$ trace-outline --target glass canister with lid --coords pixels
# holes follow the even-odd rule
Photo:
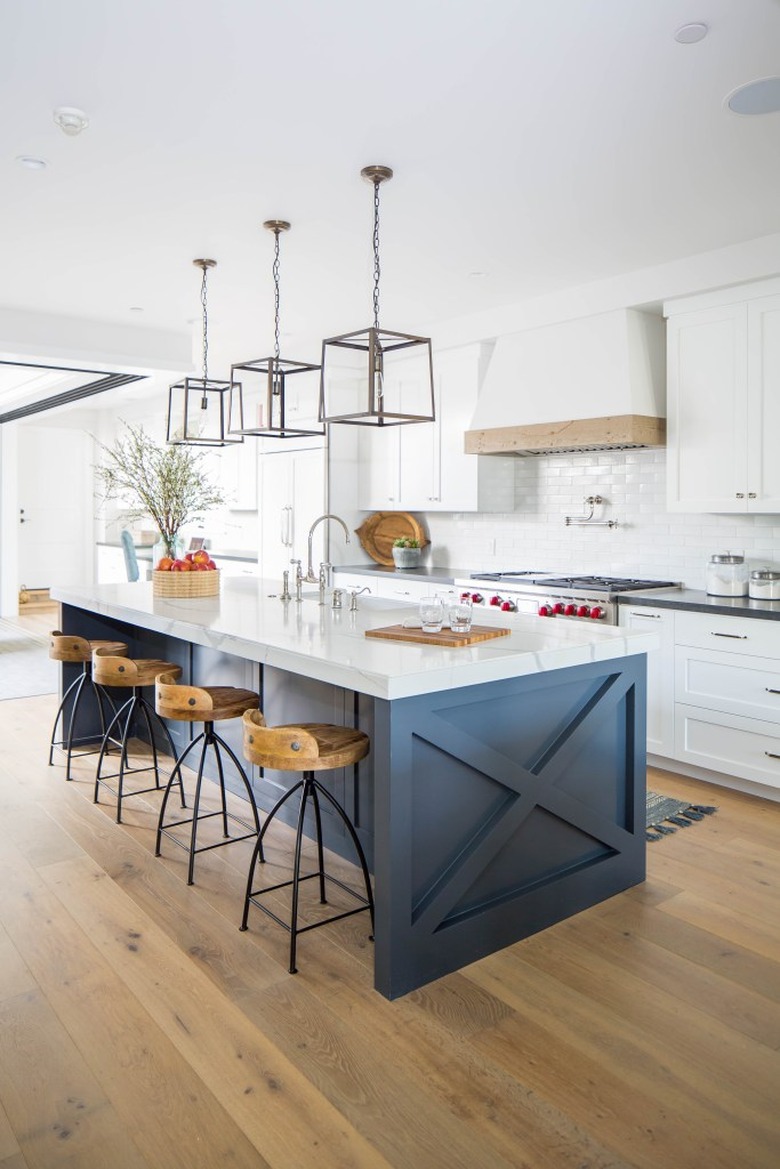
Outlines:
[[[743,555],[729,553],[713,554],[707,566],[706,591],[708,595],[732,597],[748,596],[748,569]]]
[[[752,599],[776,601],[780,599],[780,571],[767,567],[754,569],[750,574],[749,587],[749,595]]]

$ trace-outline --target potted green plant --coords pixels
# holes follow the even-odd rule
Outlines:
[[[129,521],[150,515],[160,534],[160,548],[155,547],[155,564],[162,555],[175,559],[181,550],[179,534],[184,525],[202,517],[204,513],[221,505],[225,498],[202,467],[202,455],[188,446],[159,443],[146,433],[143,428],[124,423],[126,434],[116,439],[112,447],[101,445],[104,460],[95,470],[104,498],[118,501],[126,506]]]
[[[402,537],[394,540],[392,551],[395,568],[417,568],[420,562],[421,552],[420,542],[416,539]]]

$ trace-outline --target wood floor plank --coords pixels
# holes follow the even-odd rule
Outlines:
[[[230,1119],[209,1090],[151,1019],[145,1005],[133,997],[75,922],[58,914],[56,900],[34,871],[26,869],[20,857],[9,863],[7,854],[0,859],[0,915],[16,939],[52,1009],[77,1044],[118,1116],[132,1129],[140,1116],[145,1120],[135,1136],[140,1149],[151,1165],[158,1159],[168,1167],[208,1169],[216,1163],[249,1169],[266,1169],[266,1162]],[[28,929],[31,916],[37,923],[35,930]]]
[[[9,1119],[4,1107],[0,1103],[0,1167],[10,1158],[21,1155],[20,1147],[15,1135]]]
[[[36,989],[36,982],[29,969],[2,924],[0,924],[0,1001]]]
[[[713,1019],[774,1050],[780,1049],[780,1004],[747,988],[724,974],[686,956],[675,953],[629,929],[616,928],[614,924],[592,918],[585,932],[580,922],[563,922],[556,926],[556,936],[565,946],[586,947],[598,955],[608,954],[610,964],[617,970],[626,972],[678,999],[683,1009],[688,1008],[710,1015]]]
[[[471,1035],[506,1015],[506,1007],[497,999],[488,1005],[489,994],[456,974],[390,1004],[350,977],[351,953],[330,952],[324,962],[307,962],[295,979],[316,1001],[327,1001],[328,1009],[363,1035],[370,1033],[374,1048],[401,1069],[416,1102],[425,1099],[424,1119],[440,1152],[434,1156],[425,1146],[408,1154],[399,1164],[415,1169],[428,1169],[428,1165],[454,1164],[460,1147],[458,1129],[464,1122],[481,1137],[483,1152],[471,1155],[476,1166],[498,1164],[502,1156],[519,1169],[579,1169],[586,1162],[590,1169],[621,1169],[626,1163],[555,1107],[480,1056],[459,1033]],[[266,1027],[272,1027],[279,1043],[290,1043],[291,1058],[308,1061],[316,1056],[295,1032],[290,1033],[286,1011],[269,1009],[268,993],[241,1004],[250,1017],[261,1016]],[[475,1019],[459,1013],[464,1004],[482,1003]],[[330,1094],[332,1086],[319,1074],[323,1092]],[[383,1125],[376,1139],[386,1139]],[[428,1102],[437,1102],[435,1112]]]
[[[0,1096],[29,1169],[47,1169],[55,1165],[75,1169],[148,1169],[151,1164],[141,1156],[130,1130],[119,1120],[94,1076],[40,991],[32,991],[0,1004]]]
[[[722,906],[693,892],[683,892],[663,905],[662,912],[708,931],[730,943],[742,946],[776,963],[780,963],[780,923],[775,913],[769,920],[753,914],[741,912],[738,905]]]
[[[264,1034],[251,1025],[239,1009],[222,999],[209,980],[197,972],[171,941],[118,889],[94,863],[85,859],[54,864],[44,874],[50,888],[87,933],[126,986],[144,1004],[154,1020],[200,1076],[211,1079],[215,1096],[275,1169],[296,1169],[315,1156],[321,1166],[387,1169],[387,1161],[346,1124],[334,1108],[322,1098]]]

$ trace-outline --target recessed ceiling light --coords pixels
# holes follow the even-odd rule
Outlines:
[[[73,137],[78,136],[89,124],[89,120],[84,111],[74,107],[59,107],[53,111],[53,118],[55,122],[66,135]]]
[[[748,83],[733,91],[726,99],[726,103],[732,112],[742,115],[757,115],[780,112],[780,77],[769,77]]]
[[[47,165],[46,160],[36,157],[23,155],[17,156],[16,161],[19,165],[31,170],[38,171],[46,169]]]
[[[692,22],[683,25],[678,28],[674,34],[674,38],[678,43],[685,44],[697,43],[705,38],[709,30],[707,25],[702,22]]]

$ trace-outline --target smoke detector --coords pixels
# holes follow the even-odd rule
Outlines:
[[[59,107],[53,111],[53,120],[67,136],[76,137],[89,125],[89,120],[84,111],[74,107]]]

